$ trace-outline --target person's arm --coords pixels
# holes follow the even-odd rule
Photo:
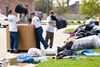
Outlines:
[[[51,18],[49,17],[47,17],[47,22],[50,24],[54,25],[55,21],[51,20]]]
[[[19,18],[15,16],[14,20],[16,21],[14,22],[18,22],[20,19]]]

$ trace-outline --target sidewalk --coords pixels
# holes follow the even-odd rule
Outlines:
[[[66,33],[64,33],[65,28],[62,29],[58,30],[57,30],[54,35],[54,39],[53,48],[55,48],[55,47],[64,45],[64,41],[70,36]]]

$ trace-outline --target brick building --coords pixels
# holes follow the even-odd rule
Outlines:
[[[14,11],[17,4],[22,4],[23,6],[28,5],[28,10],[29,12],[34,11],[35,7],[34,9],[35,0],[0,0],[0,11],[1,13],[6,15],[7,13],[7,11],[10,7],[10,9],[14,9],[12,10]]]

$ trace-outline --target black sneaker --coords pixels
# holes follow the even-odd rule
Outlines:
[[[49,46],[48,45],[43,48],[47,49]]]
[[[11,50],[8,52],[13,53],[14,53],[14,50]]]

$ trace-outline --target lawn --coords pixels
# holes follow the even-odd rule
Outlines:
[[[79,25],[75,25],[73,26],[67,26],[64,32],[68,33],[72,33],[77,29]]]
[[[49,60],[38,64],[38,67],[100,67],[100,57],[85,57],[87,58],[79,59],[74,60],[76,59],[51,59]],[[94,49],[94,51],[99,52],[100,52],[100,48],[98,49]]]

